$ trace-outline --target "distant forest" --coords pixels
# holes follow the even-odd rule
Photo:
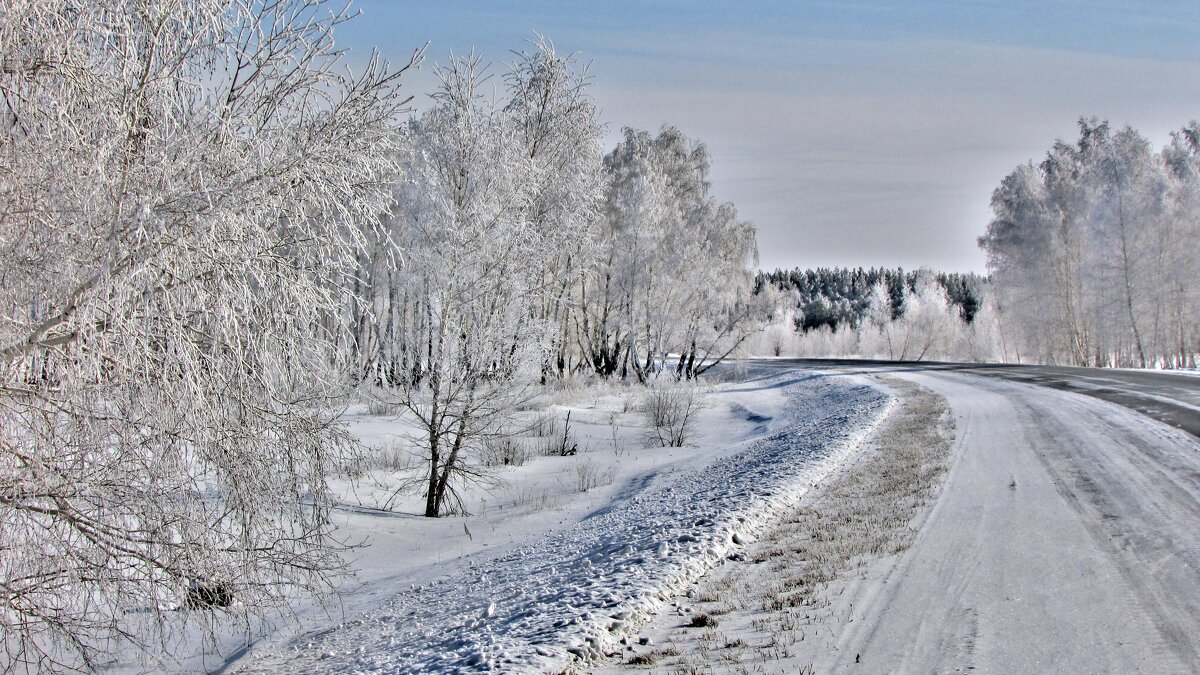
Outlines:
[[[758,273],[753,287],[757,301],[776,312],[767,318],[770,327],[747,348],[753,353],[811,356],[856,356],[899,359],[941,359],[1058,364],[1101,367],[1196,368],[1200,350],[1200,124],[1194,121],[1172,134],[1168,143],[1159,150],[1130,126],[1114,130],[1106,121],[1083,119],[1077,142],[1057,141],[1041,162],[1020,164],[992,194],[992,220],[978,241],[987,257],[988,276],[899,270],[826,268]]]
[[[904,312],[906,296],[916,292],[918,280],[929,271],[905,271],[900,269],[860,268],[842,268],[792,269],[757,273],[753,292],[759,296],[768,286],[792,298],[794,330],[807,332],[825,327],[835,331],[844,326],[856,329],[867,319],[875,286],[879,284],[886,288],[891,302],[891,319],[899,319]],[[945,293],[948,303],[965,323],[971,324],[982,305],[986,293],[987,277],[973,273],[939,273],[933,273],[933,278]]]

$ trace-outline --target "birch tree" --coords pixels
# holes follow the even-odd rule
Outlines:
[[[489,438],[503,433],[515,405],[524,399],[537,380],[566,370],[568,338],[567,306],[580,270],[590,268],[600,187],[598,125],[583,73],[542,38],[530,53],[521,53],[507,76],[502,97],[490,85],[490,65],[477,55],[452,59],[436,69],[441,82],[431,109],[411,124],[412,149],[406,156],[398,210],[390,225],[406,254],[393,288],[409,318],[390,334],[388,349],[402,358],[385,396],[395,397],[418,423],[422,436],[412,439],[427,461],[425,516],[434,517],[463,511],[459,493],[465,483],[489,478],[472,458]]]
[[[572,293],[598,254],[597,232],[604,178],[599,141],[602,130],[594,101],[590,95],[588,71],[572,55],[557,53],[552,42],[539,35],[530,50],[519,52],[505,79],[507,101],[503,111],[506,121],[514,127],[514,140],[521,151],[520,166],[528,195],[525,216],[538,233],[539,250],[526,251],[527,260],[536,267],[531,271],[537,298],[531,309],[535,321],[553,325],[549,360],[543,367],[543,383],[548,372],[562,377],[568,373],[574,341],[570,316],[573,302]]]
[[[1074,143],[1057,142],[1039,166],[1025,165],[1006,178],[993,197],[994,219],[980,242],[986,252],[1006,321],[1016,328],[1018,343],[1012,347],[1034,360],[1096,366],[1176,366],[1194,361],[1197,345],[1188,311],[1200,282],[1194,257],[1197,208],[1193,137],[1195,123],[1176,134],[1167,148],[1157,154],[1146,139],[1129,127],[1113,131],[1105,121],[1080,120],[1080,138]]]
[[[758,261],[753,225],[739,218],[733,204],[719,202],[709,192],[710,159],[705,145],[691,140],[674,127],[664,127],[657,136],[627,128],[623,141],[604,159],[609,178],[605,225],[601,233],[602,257],[594,274],[590,295],[581,299],[584,350],[599,374],[633,375],[643,382],[654,370],[663,368],[668,351],[679,355],[673,369],[676,377],[693,378],[734,350],[749,334],[753,315],[750,299],[753,278],[749,268]]]
[[[395,71],[373,57],[353,74],[341,65],[331,32],[351,15],[317,0],[163,3],[150,0],[61,2],[14,0],[0,18],[0,450],[0,628],[5,669],[96,669],[101,655],[127,642],[158,655],[180,625],[213,626],[208,614],[243,621],[285,604],[295,592],[328,590],[341,564],[328,522],[331,499],[325,480],[349,446],[328,403],[343,378],[338,307],[346,300],[342,280],[365,223],[375,222],[391,198],[386,187],[394,173],[393,132],[404,105]]]
[[[1157,288],[1164,305],[1163,337],[1165,366],[1196,368],[1200,350],[1200,282],[1197,278],[1200,267],[1200,124],[1194,121],[1174,134],[1162,153],[1168,176],[1167,213],[1160,236],[1159,257],[1154,266],[1163,274]]]

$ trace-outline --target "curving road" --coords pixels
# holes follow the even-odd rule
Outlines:
[[[849,372],[886,370],[934,390],[948,399],[957,425],[954,464],[912,548],[855,591],[855,619],[844,626],[835,652],[813,656],[817,672],[1136,672],[1179,673],[1200,672],[1200,441],[1200,378],[1153,373],[1056,368],[831,361],[771,362],[772,367]],[[1149,418],[1189,432],[1181,433]]]
[[[881,372],[951,372],[1029,384],[1087,395],[1126,407],[1200,438],[1200,375],[1166,371],[1145,371],[1053,366],[935,362],[917,362],[834,359],[777,359],[752,361],[755,365],[763,367],[820,370]]]

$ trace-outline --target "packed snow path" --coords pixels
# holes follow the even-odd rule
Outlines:
[[[575,659],[587,660],[613,648],[627,625],[652,611],[666,598],[735,550],[743,539],[829,473],[872,428],[888,407],[889,397],[859,380],[828,375],[788,372],[743,387],[784,387],[789,399],[789,415],[776,421],[768,435],[720,454],[704,469],[649,474],[634,482],[613,505],[531,543],[498,554],[468,557],[438,580],[412,588],[343,625],[302,636],[277,649],[260,649],[239,665],[254,672],[466,672],[497,668],[507,672],[553,670]]]
[[[903,375],[947,397],[957,421],[957,459],[941,495],[911,550],[877,585],[864,584],[853,602],[855,618],[843,635],[837,652],[814,658],[818,673],[858,667],[877,672],[1200,672],[1200,446],[1196,439],[1113,404],[1070,393],[959,374],[910,372]]]

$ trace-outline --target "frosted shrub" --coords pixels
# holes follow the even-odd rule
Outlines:
[[[602,467],[590,460],[580,458],[571,465],[570,471],[573,481],[573,486],[576,491],[582,493],[603,486],[611,484],[615,477],[615,466]]]
[[[389,394],[388,392],[376,387],[366,388],[361,394],[362,399],[365,401],[368,414],[372,416],[392,416],[400,413],[400,408]]]
[[[575,436],[570,429],[570,412],[568,412],[565,422],[561,427],[555,425],[554,435],[548,436],[541,442],[540,454],[544,456],[558,456],[563,457],[576,455],[578,451],[578,444]]]
[[[383,470],[391,472],[410,472],[421,468],[419,458],[398,439],[390,439],[380,444],[369,447],[365,454],[364,463],[367,470]]]
[[[530,431],[534,436],[545,437],[549,437],[556,436],[561,434],[561,424],[556,416],[551,412],[546,412],[538,415],[531,426]]]
[[[403,178],[395,184],[397,206],[387,223],[388,239],[404,251],[379,261],[378,316],[368,322],[366,333],[381,336],[378,350],[364,351],[363,358],[396,385],[398,399],[420,428],[429,465],[425,516],[446,515],[445,503],[459,490],[480,478],[462,453],[511,426],[514,412],[527,408],[545,381],[547,359],[559,337],[558,322],[564,309],[565,290],[550,291],[579,277],[565,261],[583,264],[590,258],[591,228],[601,189],[599,127],[584,72],[569,56],[557,55],[549,41],[538,40],[530,51],[519,53],[501,87],[490,81],[489,65],[476,55],[456,57],[432,70],[439,83],[425,112],[408,126],[413,151],[404,154]]]
[[[516,467],[523,466],[531,457],[531,451],[520,439],[512,436],[497,436],[486,440],[481,455],[481,460],[484,466],[491,467],[511,466]]]
[[[683,447],[691,431],[691,424],[703,405],[702,395],[694,386],[676,385],[674,386],[657,386],[649,389],[643,400],[643,412],[649,428],[648,441],[656,443],[663,447]]]

